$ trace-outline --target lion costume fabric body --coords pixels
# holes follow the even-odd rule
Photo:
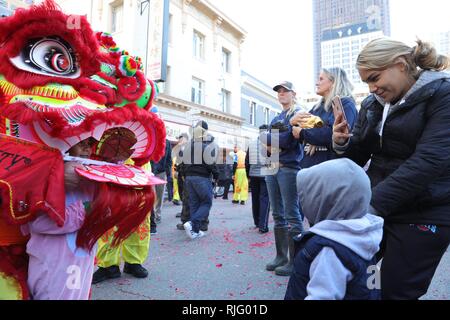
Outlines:
[[[27,299],[25,246],[28,239],[20,233],[19,227],[35,219],[38,214],[46,213],[58,226],[64,225],[64,175],[63,154],[80,141],[93,137],[98,141],[93,148],[95,159],[113,163],[130,157],[138,167],[152,160],[158,161],[162,157],[165,147],[165,127],[160,118],[151,112],[152,102],[157,91],[153,82],[144,77],[141,60],[118,48],[110,35],[105,33],[94,33],[85,17],[80,17],[75,27],[69,23],[74,18],[63,13],[52,0],[46,0],[42,4],[33,6],[28,9],[17,9],[13,16],[0,18],[0,246],[0,297],[5,293],[6,298]],[[96,182],[97,192],[91,205],[91,210],[78,234],[76,242],[79,247],[91,249],[99,238],[112,227],[116,227],[115,244],[119,243],[128,236],[140,225],[152,208],[154,200],[152,185],[136,167],[113,164],[85,167]]]

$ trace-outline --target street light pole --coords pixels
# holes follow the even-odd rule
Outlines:
[[[140,3],[140,15],[142,15],[145,10],[149,5],[150,0],[142,0]]]
[[[145,43],[146,43],[145,63],[144,69],[144,73],[147,77],[148,75],[148,55],[149,39],[150,19],[150,7],[149,9],[150,0],[143,0],[141,1],[140,2],[140,15],[142,16],[145,10],[148,8],[147,23],[147,30]]]

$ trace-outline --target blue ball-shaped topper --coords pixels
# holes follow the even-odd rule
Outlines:
[[[159,112],[159,110],[157,106],[153,106],[150,110],[150,112],[157,113]]]

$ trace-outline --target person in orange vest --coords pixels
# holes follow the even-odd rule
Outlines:
[[[234,148],[234,153],[236,168],[234,175],[234,192],[233,199],[232,203],[236,204],[239,203],[242,205],[245,205],[245,203],[248,199],[248,181],[247,177],[245,164],[246,152],[239,150],[236,145]]]

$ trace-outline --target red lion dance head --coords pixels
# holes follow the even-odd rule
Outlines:
[[[149,111],[156,92],[155,84],[144,77],[140,59],[118,49],[111,36],[105,33],[94,33],[85,17],[77,17],[77,24],[73,26],[73,17],[63,13],[52,0],[48,0],[28,9],[18,9],[12,17],[0,18],[0,132],[11,137],[3,137],[3,141],[8,144],[12,139],[34,143],[64,153],[77,143],[90,137],[95,138],[97,142],[94,147],[95,159],[112,163],[131,157],[136,165],[142,165],[151,160],[160,160],[165,150],[165,127],[159,117]],[[98,186],[92,209],[78,235],[77,244],[90,249],[102,234],[116,225],[116,243],[126,238],[145,218],[153,206],[154,196],[151,183],[138,167],[111,165],[87,165],[82,175],[98,182]],[[32,182],[14,188],[8,178],[0,177],[0,187],[2,199],[2,217],[13,224],[22,224],[32,220],[38,210],[45,210],[60,226],[64,221],[64,213],[47,201],[29,201],[26,205],[17,198],[21,195],[27,199],[27,188],[35,188]]]

